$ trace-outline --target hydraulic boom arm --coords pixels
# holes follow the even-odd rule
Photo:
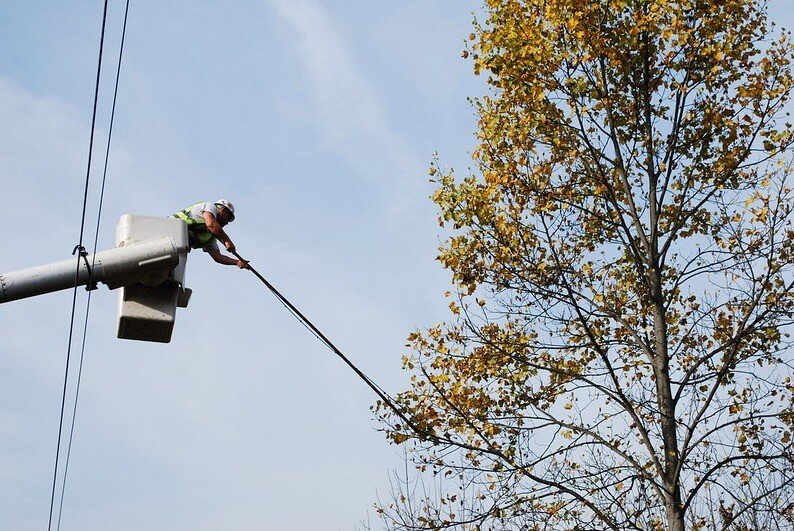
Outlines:
[[[75,285],[90,285],[91,290],[100,281],[111,289],[122,288],[119,297],[118,338],[170,343],[177,307],[186,307],[192,291],[183,286],[188,249],[187,225],[180,219],[127,215],[120,219],[116,232],[116,248],[86,256],[0,275],[0,304],[20,299],[71,288]]]
[[[70,288],[74,286],[77,274],[77,284],[81,286],[93,282],[103,282],[111,289],[140,282],[156,286],[167,278],[168,272],[174,269],[179,261],[179,252],[171,238],[166,237],[158,239],[134,244],[100,252],[80,260],[78,269],[77,258],[0,275],[0,304],[16,300]],[[93,267],[90,275],[87,264]]]

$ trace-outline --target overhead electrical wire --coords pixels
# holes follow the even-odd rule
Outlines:
[[[76,266],[70,319],[70,323],[66,359],[66,365],[63,385],[58,434],[48,521],[48,531],[52,530],[52,521],[60,455],[61,441],[63,429],[63,422],[72,345],[79,273],[81,265],[80,260],[85,260],[86,254],[83,243],[92,157],[96,122],[104,40],[107,16],[108,0],[104,0],[103,12],[95,88],[86,174],[80,226],[79,241],[73,252],[77,252]]]
[[[416,435],[420,441],[430,441],[440,444],[450,444],[465,449],[484,452],[496,455],[501,455],[499,449],[490,445],[485,448],[460,441],[454,441],[447,433],[437,433],[431,426],[423,427],[409,417],[400,407],[394,399],[360,369],[304,315],[262,275],[248,263],[247,267],[277,298],[293,315],[301,324],[309,330],[324,344],[340,358],[361,379],[375,392],[382,401],[382,404],[390,409],[406,424],[402,427],[398,425],[394,427],[395,430],[408,429]],[[235,251],[230,252],[239,259],[248,262]]]
[[[129,0],[126,0],[116,72],[113,96],[103,169],[92,254],[93,256],[90,270],[93,271],[97,251],[102,212],[110,151],[118,92],[129,9]],[[60,530],[64,499],[74,432],[77,408],[81,385],[81,381],[91,303],[92,290],[88,290],[80,354],[68,441],[63,473],[56,530]]]
[[[438,435],[418,426],[399,408],[394,399],[390,396],[375,382],[360,369],[329,339],[272,284],[248,263],[247,267],[276,297],[293,315],[296,319],[342,360],[347,366],[375,392],[385,405],[395,412],[405,425],[417,434],[427,439],[437,441],[444,441]],[[243,261],[248,262],[235,251],[231,251],[234,256]]]

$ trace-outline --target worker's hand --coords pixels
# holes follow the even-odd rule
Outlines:
[[[238,268],[243,269],[247,269],[249,268],[248,263],[249,265],[249,261],[243,260],[238,260],[237,263]]]
[[[229,240],[224,243],[224,244],[226,248],[229,252],[234,252],[236,251],[236,247],[235,246],[231,240]]]

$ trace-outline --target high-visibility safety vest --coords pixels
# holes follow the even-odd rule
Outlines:
[[[190,211],[202,201],[191,205],[185,209],[174,214],[169,217],[181,219],[187,224],[188,232],[188,243],[191,248],[203,248],[216,237],[209,231],[203,218],[198,220],[190,217]]]

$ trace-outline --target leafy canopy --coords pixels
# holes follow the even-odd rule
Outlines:
[[[770,29],[764,1],[741,0],[489,0],[464,53],[493,89],[477,102],[479,144],[473,155],[477,173],[462,178],[434,163],[430,171],[439,186],[433,197],[449,235],[438,258],[451,273],[457,290],[451,296],[452,321],[409,336],[412,354],[403,358],[412,386],[397,397],[419,432],[381,408],[380,412],[394,442],[410,441],[411,455],[421,470],[443,471],[472,493],[464,507],[445,494],[381,509],[389,523],[433,528],[467,522],[471,527],[498,520],[502,529],[548,526],[659,529],[699,528],[720,517],[728,528],[762,507],[777,518],[792,510],[774,500],[792,496],[792,370],[788,329],[791,324],[794,238],[788,153],[793,127],[782,120],[792,87],[790,35]]]

